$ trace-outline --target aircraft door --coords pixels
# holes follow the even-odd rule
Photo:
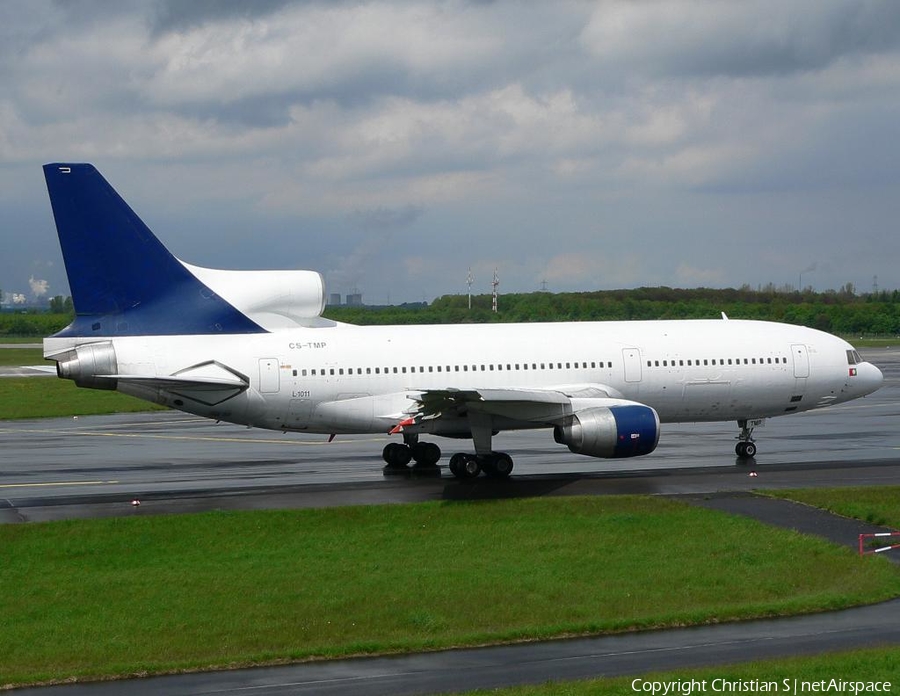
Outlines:
[[[642,372],[640,350],[636,348],[627,348],[622,350],[625,376],[625,382],[640,382],[642,378]]]
[[[797,378],[805,378],[809,377],[810,371],[809,358],[806,344],[795,344],[791,346],[792,350],[794,376]]]
[[[279,361],[276,359],[269,358],[259,360],[259,391],[262,393],[277,393],[280,389],[279,366]]]

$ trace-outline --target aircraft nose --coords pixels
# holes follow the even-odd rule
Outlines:
[[[863,394],[868,394],[872,393],[881,387],[884,381],[883,372],[873,364],[867,362],[858,364],[857,383]]]

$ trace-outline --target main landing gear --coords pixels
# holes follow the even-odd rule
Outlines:
[[[449,467],[454,476],[460,479],[469,479],[476,478],[482,472],[490,478],[504,479],[509,477],[514,466],[513,461],[508,454],[501,452],[492,452],[487,455],[478,455],[466,453],[458,453],[453,455],[449,462]]]
[[[412,444],[392,442],[385,446],[382,456],[386,464],[382,471],[386,474],[407,474],[412,473],[440,475],[440,468],[437,464],[441,456],[441,449],[433,443],[412,442]],[[449,459],[449,470],[458,479],[472,479],[478,477],[482,472],[489,478],[505,479],[511,474],[513,467],[513,460],[508,454],[501,452],[492,452],[488,455],[478,455],[466,453],[456,453]]]
[[[739,440],[735,447],[735,452],[738,458],[743,459],[753,459],[757,453],[757,448],[753,440],[752,435],[755,426],[761,424],[761,421],[755,421],[739,420],[738,424],[741,429],[738,439]]]
[[[493,425],[490,415],[469,411],[468,418],[476,453],[456,453],[450,458],[449,469],[457,479],[474,479],[483,472],[488,478],[502,479],[509,477],[513,469],[513,460],[508,454],[491,450],[491,441],[493,434]],[[385,446],[382,456],[387,465],[382,469],[385,474],[395,474],[422,473],[440,476],[440,469],[437,465],[442,452],[436,444],[419,442],[418,434],[406,432],[403,434],[404,444],[393,442]],[[409,466],[410,461],[415,461],[413,467]],[[402,432],[398,429],[393,432]]]
[[[383,470],[385,474],[407,473],[411,470],[418,473],[433,473],[440,474],[440,469],[437,464],[441,457],[441,450],[435,443],[419,442],[417,435],[404,435],[404,444],[393,442],[385,446],[382,456],[386,464]],[[412,467],[408,466],[411,461],[415,462]]]

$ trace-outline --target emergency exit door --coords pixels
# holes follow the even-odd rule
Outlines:
[[[259,391],[262,393],[274,393],[278,392],[280,388],[279,369],[279,361],[276,359],[259,359]]]

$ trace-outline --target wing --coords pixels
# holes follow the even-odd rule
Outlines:
[[[456,421],[476,414],[490,416],[494,423],[520,423],[527,427],[556,425],[562,423],[577,410],[619,402],[623,397],[617,390],[602,384],[575,384],[538,389],[508,388],[449,389],[429,389],[410,395],[414,402],[413,406],[406,411],[406,417],[392,432],[408,431],[415,425],[439,420]]]

